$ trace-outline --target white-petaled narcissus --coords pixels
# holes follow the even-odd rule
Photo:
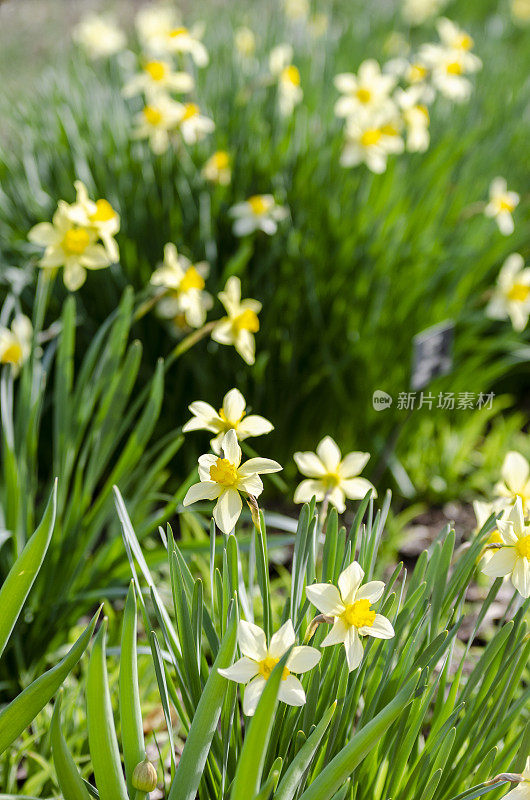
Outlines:
[[[493,578],[509,576],[514,587],[525,598],[530,596],[530,525],[525,525],[524,514],[522,501],[519,496],[509,514],[502,520],[498,520],[498,528],[504,546],[494,552],[491,558],[483,568],[483,573]]]
[[[515,330],[519,332],[526,328],[530,312],[530,268],[525,267],[523,257],[517,253],[512,253],[505,261],[499,273],[493,295],[486,309],[486,315],[494,319],[505,319],[509,317]]]
[[[379,63],[373,59],[368,59],[360,64],[357,74],[349,73],[342,73],[335,76],[334,81],[335,88],[343,95],[335,104],[335,114],[339,117],[350,117],[360,112],[377,111],[391,103],[390,95],[396,83],[396,76],[382,73]]]
[[[164,39],[164,46],[166,51],[174,55],[189,55],[198,67],[204,67],[208,65],[209,61],[209,57],[207,49],[199,39],[202,27],[197,26],[191,30],[183,26],[178,26],[168,31]]]
[[[436,21],[436,27],[441,41],[446,47],[456,50],[468,51],[473,48],[474,43],[473,39],[467,32],[462,29],[455,23],[447,18],[442,17]]]
[[[507,186],[507,182],[504,178],[499,176],[493,179],[489,188],[489,200],[484,209],[484,213],[487,217],[494,218],[502,235],[510,235],[514,230],[513,212],[519,203],[519,194],[513,191],[508,190]]]
[[[402,122],[398,112],[389,116],[387,112],[380,113],[358,115],[347,120],[345,135],[345,143],[341,155],[340,162],[343,167],[352,167],[364,163],[373,173],[380,174],[386,170],[388,155],[402,153],[405,146],[400,130]]]
[[[224,396],[222,406],[217,412],[212,405],[203,401],[195,401],[189,405],[189,409],[193,416],[182,428],[184,433],[199,430],[205,430],[217,434],[210,442],[210,446],[214,453],[220,454],[222,441],[226,432],[232,429],[235,430],[238,440],[242,441],[248,438],[263,435],[272,431],[274,426],[266,419],[259,415],[246,415],[246,402],[244,396],[237,388],[233,388]]]
[[[203,139],[215,129],[215,124],[213,120],[200,113],[200,110],[197,104],[191,102],[182,104],[179,114],[178,128],[184,141],[187,145],[195,144]]]
[[[144,49],[152,53],[160,53],[165,51],[165,42],[171,30],[175,29],[181,22],[179,14],[175,6],[162,2],[141,6],[135,17],[135,25],[139,39]]]
[[[430,140],[429,127],[430,120],[428,108],[422,101],[423,94],[423,89],[418,86],[411,86],[405,90],[400,89],[396,90],[395,98],[400,109],[406,132],[406,149],[410,152],[425,152],[428,148]]]
[[[363,649],[361,637],[368,635],[376,638],[389,639],[395,636],[393,627],[389,620],[372,609],[372,605],[380,599],[384,591],[385,585],[382,581],[371,581],[363,585],[364,572],[358,562],[354,562],[339,575],[338,588],[332,584],[315,584],[306,587],[306,594],[311,603],[324,615],[332,619],[333,627],[322,643],[322,647],[343,643],[345,648],[348,667],[351,672],[359,666],[363,657]]]
[[[218,297],[227,312],[226,316],[220,319],[213,329],[211,336],[213,340],[221,344],[232,345],[248,364],[253,364],[255,360],[255,342],[254,335],[259,329],[259,322],[258,315],[262,307],[260,302],[250,298],[241,300],[241,282],[236,276],[232,276],[227,280],[224,290],[218,293]]]
[[[86,52],[91,59],[108,57],[122,50],[126,44],[126,37],[124,33],[115,23],[112,18],[93,14],[80,21],[73,31],[73,38]]]
[[[170,134],[175,131],[183,116],[183,104],[173,100],[164,93],[152,98],[135,117],[136,126],[132,134],[134,138],[147,139],[152,150],[156,155],[160,155],[167,151],[170,144]]]
[[[504,517],[509,510],[501,499],[492,503],[476,500],[472,502],[477,524],[477,532],[480,531],[492,514],[498,515],[500,512]],[[485,544],[490,545],[502,543],[501,535],[497,527],[490,534]],[[486,565],[497,548],[490,548],[485,551],[481,559],[481,564]]]
[[[218,670],[219,674],[237,683],[246,684],[243,700],[243,711],[246,716],[252,716],[256,708],[267,681],[276,665],[289,648],[293,647],[283,670],[278,696],[280,701],[292,706],[302,706],[306,701],[306,696],[301,682],[292,673],[304,673],[314,668],[322,656],[317,649],[309,646],[293,646],[295,641],[295,631],[290,619],[272,636],[268,646],[264,631],[255,624],[240,620],[238,628],[238,642],[242,657],[230,667]]]
[[[248,235],[260,230],[269,235],[275,234],[278,228],[278,222],[284,220],[288,215],[288,210],[284,207],[277,204],[271,194],[263,194],[250,196],[246,201],[235,204],[229,211],[230,216],[234,218],[233,229],[234,235],[240,237]]]
[[[222,186],[226,186],[230,184],[232,175],[231,168],[231,161],[229,153],[223,150],[214,152],[203,166],[202,173],[203,177],[210,182],[218,184]]]
[[[83,212],[86,216],[87,226],[91,228],[96,232],[99,239],[101,239],[110,259],[115,262],[119,261],[119,249],[114,237],[120,230],[120,216],[106,199],[100,199],[93,201],[89,198],[87,190],[83,182],[78,180],[73,183],[76,190],[76,199],[75,203]]]
[[[283,469],[279,463],[270,459],[255,457],[241,464],[242,454],[235,430],[231,429],[225,434],[221,445],[222,455],[206,454],[199,457],[199,472],[200,482],[190,487],[183,501],[184,506],[203,500],[217,500],[213,513],[216,524],[225,533],[231,533],[241,513],[242,507],[240,492],[257,498],[263,491],[263,483],[258,475],[277,472]]]
[[[272,75],[278,82],[278,103],[281,116],[288,116],[292,114],[296,105],[300,103],[303,97],[300,75],[298,68],[292,63],[293,51],[291,45],[279,45],[271,51],[269,58],[269,65]]]
[[[157,305],[157,310],[161,317],[174,319],[179,315],[184,315],[185,321],[191,328],[199,328],[204,324],[207,312],[212,306],[213,302],[212,296],[204,290],[206,278],[209,272],[209,264],[205,262],[192,263],[189,259],[178,253],[176,246],[172,243],[167,243],[164,248],[164,260],[162,264],[151,276],[150,283],[156,286],[162,286],[169,290],[167,295],[161,298]]]
[[[131,97],[142,92],[149,98],[163,92],[187,93],[193,90],[195,82],[192,76],[184,71],[175,71],[169,61],[152,59],[145,61],[139,74],[133,76],[123,87],[122,94],[126,97]]]
[[[314,495],[318,503],[328,497],[330,503],[341,513],[345,511],[345,498],[354,499],[362,499],[371,489],[374,499],[377,495],[376,490],[368,480],[358,476],[370,458],[370,454],[362,452],[350,452],[343,459],[340,450],[335,441],[329,436],[325,436],[317,446],[316,453],[310,452],[295,452],[294,459],[299,471],[309,478],[300,483],[295,491],[294,502],[298,503],[309,502]]]
[[[29,318],[22,314],[17,314],[13,319],[10,327],[0,326],[0,364],[10,365],[14,376],[18,375],[22,366],[29,357],[31,350],[31,345],[33,334],[32,324]]]
[[[497,483],[494,488],[494,492],[499,499],[505,506],[514,503],[520,497],[524,513],[530,513],[530,466],[526,458],[520,453],[516,451],[509,451],[505,457],[501,469],[501,476],[502,480]]]
[[[503,796],[502,800],[530,800],[530,756],[527,758],[525,767],[521,776],[522,780],[516,787]]]
[[[245,26],[240,26],[234,32],[234,44],[239,55],[245,58],[249,58],[254,55],[256,48],[256,38],[254,32],[249,28]]]
[[[472,89],[472,82],[465,76],[481,70],[482,62],[476,55],[465,49],[454,49],[438,43],[434,44],[429,43],[422,46],[419,53],[420,60],[430,71],[433,85],[441,94],[453,101],[459,103],[465,102],[469,99]]]
[[[39,223],[29,231],[28,238],[31,242],[45,248],[44,256],[38,261],[38,266],[51,272],[60,267],[64,267],[63,280],[67,289],[74,292],[81,287],[86,279],[86,270],[96,270],[108,267],[113,261],[104,245],[97,242],[99,235],[97,229],[88,218],[82,207],[77,204],[71,205],[61,200],[51,222]]]

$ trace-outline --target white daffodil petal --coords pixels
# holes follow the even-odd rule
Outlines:
[[[316,478],[321,477],[326,474],[326,469],[324,465],[315,453],[309,452],[295,452],[293,458],[300,472],[304,475],[311,478]]]
[[[348,631],[348,627],[339,616],[335,621],[331,630],[324,639],[321,646],[324,647],[330,646],[344,642]]]
[[[521,490],[528,480],[530,469],[528,462],[523,455],[515,451],[509,451],[505,457],[501,470],[501,474],[507,486],[515,493]]]
[[[294,494],[294,503],[301,503],[310,502],[314,495],[317,501],[318,502],[322,501],[326,493],[326,490],[323,482],[313,479],[308,479],[301,482],[297,487]]]
[[[241,449],[239,446],[236,433],[234,429],[230,429],[225,436],[222,443],[222,449],[225,456],[231,463],[238,467],[241,462]]]
[[[345,495],[350,499],[363,499],[370,490],[374,498],[378,496],[374,486],[366,479],[359,477],[349,479],[343,480],[341,483],[341,487]]]
[[[292,621],[290,618],[281,627],[271,638],[268,650],[269,654],[274,658],[281,658],[288,649],[294,644],[295,638],[295,633]]]
[[[339,513],[343,513],[346,507],[345,504],[345,496],[344,492],[341,487],[342,486],[337,486],[329,492],[329,502],[336,508]]]
[[[355,600],[364,599],[368,599],[372,604],[378,601],[384,592],[385,584],[381,581],[371,581],[361,586],[358,590],[355,596]]]
[[[242,507],[242,501],[238,491],[235,489],[228,488],[219,497],[218,501],[214,509],[213,514],[217,526],[226,534],[230,533],[233,529],[241,513]]]
[[[526,598],[530,596],[530,563],[529,559],[524,557],[525,558],[518,558],[514,567],[511,577],[513,585],[522,597]]]
[[[321,658],[321,654],[317,648],[302,645],[293,648],[290,654],[287,662],[287,666],[290,671],[296,673],[304,673],[314,668]]]
[[[212,500],[217,498],[222,488],[219,484],[211,481],[202,481],[191,486],[188,490],[183,500],[183,505],[187,506],[193,503],[203,500]]]
[[[388,639],[392,638],[396,635],[393,627],[388,619],[382,615],[376,614],[373,624],[369,626],[360,627],[359,631],[360,635],[368,635],[375,638]]]
[[[325,436],[318,445],[316,449],[316,453],[328,472],[335,472],[337,469],[341,460],[341,453],[335,441],[329,436]]]
[[[225,416],[230,423],[237,422],[240,420],[244,413],[246,405],[245,399],[240,391],[236,387],[226,394],[223,400],[223,409]]]
[[[514,569],[517,560],[517,556],[514,547],[503,547],[494,553],[486,565],[483,567],[482,572],[487,575],[494,578],[501,577],[511,574]]]
[[[242,657],[231,666],[224,669],[218,669],[219,673],[228,679],[240,683],[246,683],[256,676],[259,672],[258,664],[254,661],[246,657]]]
[[[339,575],[338,584],[342,600],[345,604],[353,602],[364,577],[364,572],[358,562],[354,561]]]
[[[350,478],[359,475],[360,473],[366,465],[370,457],[370,453],[358,452],[351,452],[346,455],[340,464],[339,471],[343,478]]]
[[[247,716],[253,716],[262,693],[266,684],[265,678],[258,676],[251,681],[246,687],[244,691],[243,706],[243,713]]]
[[[257,457],[250,459],[241,465],[238,472],[242,475],[257,474],[266,474],[276,472],[282,470],[281,464],[271,459]]]
[[[301,683],[294,675],[289,675],[286,679],[281,681],[278,694],[278,698],[280,701],[292,706],[301,706],[305,704],[306,700],[305,692]]]
[[[265,634],[263,630],[253,623],[241,619],[238,626],[238,643],[242,654],[250,659],[258,662],[264,660],[267,656],[267,650]]]
[[[239,489],[245,491],[249,494],[258,497],[262,493],[263,489],[263,483],[258,474],[254,474],[242,477],[239,483]]]
[[[359,636],[355,627],[352,626],[348,629],[344,643],[349,671],[356,669],[361,663],[363,658],[363,647]]]
[[[238,426],[238,434],[240,439],[250,437],[263,435],[272,431],[275,427],[266,419],[259,415],[249,415],[240,422]]]
[[[343,611],[343,604],[337,587],[331,584],[324,584],[315,584],[306,587],[306,595],[309,600],[320,612],[328,615],[337,616]]]

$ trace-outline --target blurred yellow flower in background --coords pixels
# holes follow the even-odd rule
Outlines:
[[[206,162],[202,170],[202,175],[210,182],[225,186],[230,184],[232,175],[231,166],[231,161],[229,153],[225,151],[216,151]]]
[[[496,221],[500,231],[504,235],[510,235],[514,230],[514,223],[512,214],[519,203],[520,198],[516,192],[508,190],[507,185],[507,181],[502,177],[495,177],[490,185],[489,192],[489,201],[484,210],[485,215],[492,218]]]
[[[390,96],[396,84],[396,78],[391,74],[382,74],[379,63],[374,59],[366,59],[359,67],[357,74],[351,73],[342,73],[335,76],[334,85],[343,96],[335,103],[335,114],[340,117],[350,117],[358,112],[377,111],[388,109],[389,105],[393,105]]]
[[[204,290],[206,278],[209,272],[209,264],[205,262],[192,263],[189,259],[182,255],[178,254],[176,246],[171,243],[167,243],[164,248],[164,260],[161,266],[155,270],[150,280],[151,285],[162,286],[169,290],[168,295],[161,298],[157,304],[157,309],[160,316],[173,319],[182,313],[189,327],[198,328],[204,324],[207,312],[213,305],[212,296]]]
[[[237,51],[242,57],[249,58],[255,53],[256,47],[256,38],[254,32],[249,27],[241,26],[234,31],[234,43]]]
[[[220,320],[213,329],[211,336],[213,340],[221,344],[233,345],[242,358],[249,364],[253,364],[255,360],[255,344],[254,335],[259,329],[259,322],[258,315],[262,307],[259,301],[252,299],[241,300],[241,282],[235,275],[228,279],[224,290],[217,295],[228,314]]]
[[[108,57],[122,50],[126,45],[126,37],[124,32],[119,28],[111,17],[92,14],[81,20],[75,27],[73,31],[73,38],[86,52],[90,58],[95,59]]]
[[[10,327],[0,325],[0,364],[6,365],[10,363],[14,377],[18,375],[22,366],[27,360],[31,352],[31,346],[33,334],[32,324],[29,318],[22,314],[17,314],[13,319]]]
[[[183,113],[181,104],[164,95],[159,95],[151,100],[136,117],[136,126],[132,133],[133,137],[147,139],[151,148],[155,154],[160,155],[167,151],[170,144],[170,133],[175,131],[181,120]]]
[[[269,235],[275,234],[278,228],[278,222],[287,218],[289,212],[285,207],[278,205],[271,194],[253,195],[243,202],[235,204],[229,211],[230,216],[234,217],[233,232],[235,236],[245,236],[260,230]]]
[[[142,71],[127,81],[122,90],[123,96],[130,97],[143,92],[148,98],[163,92],[187,93],[194,89],[195,81],[191,75],[183,71],[175,71],[170,61],[160,60],[149,60],[144,62]]]
[[[486,315],[494,319],[505,319],[509,317],[515,330],[519,332],[525,329],[530,315],[530,268],[525,267],[523,257],[517,253],[512,253],[505,261],[499,273],[493,295],[486,309]]]

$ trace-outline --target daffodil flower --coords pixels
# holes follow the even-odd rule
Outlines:
[[[163,53],[166,49],[165,44],[170,32],[180,24],[180,16],[175,6],[162,2],[141,6],[135,17],[135,25],[138,37],[144,49],[152,53]]]
[[[388,155],[402,153],[405,147],[404,142],[400,134],[401,120],[398,110],[395,106],[390,116],[388,111],[371,114],[358,115],[347,120],[345,135],[345,143],[340,160],[341,165],[345,167],[352,167],[364,163],[373,173],[380,174],[386,170]]]
[[[525,329],[530,315],[530,268],[525,268],[523,257],[517,253],[512,253],[505,261],[499,273],[496,286],[492,297],[486,309],[486,314],[493,319],[505,319],[509,317],[515,330],[519,332]]]
[[[64,266],[63,280],[66,287],[71,291],[75,291],[81,287],[86,279],[86,270],[96,270],[108,267],[113,262],[104,246],[96,241],[99,235],[96,228],[87,218],[83,210],[78,205],[70,205],[63,201],[59,201],[57,210],[51,223],[46,222],[37,224],[29,231],[28,238],[31,242],[45,248],[44,254],[38,263],[40,267],[51,271]]]
[[[133,138],[139,138],[148,139],[151,149],[156,155],[160,155],[167,151],[170,144],[170,133],[176,130],[183,116],[183,105],[162,94],[152,98],[136,116],[136,126],[133,132]]]
[[[222,186],[226,186],[230,184],[231,180],[231,166],[229,153],[225,151],[216,151],[206,162],[202,170],[202,174],[205,179],[213,183],[216,183]]]
[[[169,242],[164,248],[164,260],[161,266],[155,270],[150,280],[151,285],[162,286],[169,290],[168,296],[161,298],[157,305],[157,310],[162,317],[174,319],[180,314],[184,316],[187,325],[194,328],[199,328],[204,324],[207,311],[212,307],[213,301],[211,295],[204,290],[206,278],[209,272],[209,264],[205,262],[193,263],[183,255],[178,254],[176,246]]]
[[[447,47],[456,50],[468,51],[473,48],[474,43],[473,39],[470,35],[451,20],[442,17],[436,21],[436,26],[441,42]]]
[[[278,101],[280,114],[283,116],[288,116],[292,114],[296,105],[300,103],[303,97],[299,70],[292,62],[293,51],[291,45],[279,45],[274,48],[269,57],[269,65],[272,75],[278,82]]]
[[[204,67],[208,65],[209,61],[209,56],[206,48],[203,43],[199,40],[199,28],[197,27],[193,30],[189,30],[183,26],[177,26],[169,31],[165,38],[165,47],[166,51],[174,55],[190,55],[193,60],[198,67]]]
[[[530,800],[530,757],[527,757],[525,768],[521,776],[523,780],[513,789],[503,796],[502,800]]]
[[[350,452],[342,459],[341,452],[336,443],[330,436],[326,436],[319,443],[315,452],[295,452],[294,459],[300,472],[310,478],[301,482],[295,491],[294,502],[299,503],[308,502],[314,495],[319,503],[327,497],[341,514],[345,509],[345,498],[354,499],[362,499],[371,489],[374,497],[378,496],[370,481],[358,476],[370,458],[370,453],[358,452]]]
[[[343,96],[335,103],[335,114],[339,117],[350,117],[360,112],[379,110],[390,103],[390,95],[396,83],[396,78],[392,75],[382,73],[379,63],[373,59],[368,59],[360,64],[357,74],[349,73],[342,73],[335,76],[334,85]]]
[[[468,100],[472,89],[472,82],[465,76],[481,69],[483,63],[476,55],[464,49],[455,49],[442,44],[424,44],[420,50],[419,54],[421,62],[430,70],[433,85],[440,93],[454,102],[461,103]]]
[[[348,667],[351,672],[359,666],[363,657],[363,649],[361,637],[369,635],[376,638],[389,639],[395,636],[393,627],[388,619],[372,610],[372,605],[378,601],[383,593],[385,585],[382,581],[372,581],[362,585],[364,573],[358,562],[354,562],[340,574],[337,587],[331,584],[315,584],[306,587],[306,594],[311,603],[324,615],[332,619],[333,627],[322,643],[322,647],[343,643],[345,648]]]
[[[259,329],[259,322],[258,315],[262,307],[260,302],[251,298],[241,300],[241,282],[235,275],[228,279],[224,290],[217,295],[225,308],[227,315],[220,320],[213,329],[211,336],[213,340],[221,344],[233,345],[246,363],[253,364],[255,359],[255,344],[254,335]]]
[[[504,517],[508,510],[501,500],[494,503],[490,503],[477,500],[473,502],[473,508],[477,523],[477,532],[480,531],[492,514],[497,514],[501,513]],[[502,541],[501,535],[497,527],[490,534],[486,542],[487,546],[503,542]],[[496,549],[495,548],[486,550],[481,559],[481,563],[483,566],[488,563]]]
[[[514,587],[525,598],[530,596],[530,526],[525,525],[522,500],[519,496],[506,519],[498,521],[498,528],[505,546],[494,552],[491,558],[483,568],[483,573],[493,578],[509,576]]]
[[[248,235],[260,230],[269,235],[275,234],[278,228],[278,222],[284,220],[288,215],[288,210],[276,203],[273,196],[269,194],[252,196],[245,201],[234,205],[228,212],[234,218],[233,231],[234,235],[239,237]]]
[[[169,61],[152,59],[144,63],[142,72],[132,77],[123,87],[122,94],[126,97],[131,97],[142,92],[149,98],[163,92],[187,93],[193,90],[195,83],[193,77],[185,71],[175,71]]]
[[[218,412],[209,404],[203,401],[196,401],[190,404],[189,409],[193,416],[182,428],[184,433],[199,430],[206,430],[217,434],[210,442],[210,446],[214,453],[220,454],[222,441],[226,432],[232,429],[235,430],[238,440],[242,441],[250,437],[258,436],[266,434],[273,430],[273,425],[261,415],[245,415],[246,403],[245,398],[239,390],[235,388],[229,391],[224,397],[222,406]]]
[[[126,44],[126,37],[124,33],[115,23],[112,18],[93,14],[84,18],[73,30],[73,38],[86,52],[91,59],[96,59],[110,56],[122,50]]]
[[[506,180],[502,177],[495,177],[491,183],[489,190],[489,201],[484,210],[485,215],[494,219],[497,223],[500,232],[504,235],[510,235],[514,230],[514,223],[512,215],[520,200],[519,196],[516,192],[508,190]]]
[[[221,443],[222,457],[207,453],[199,458],[199,472],[200,482],[190,487],[183,501],[184,506],[203,500],[217,500],[213,513],[216,524],[225,533],[231,533],[241,513],[242,507],[240,492],[257,498],[263,490],[263,483],[258,475],[276,472],[282,469],[281,465],[270,459],[256,457],[241,464],[242,454],[235,430],[231,429],[225,435]]]
[[[178,122],[178,128],[186,145],[191,145],[196,143],[201,140],[215,129],[215,124],[213,120],[201,114],[198,105],[190,102],[190,103],[181,104],[180,114]]]
[[[522,454],[515,451],[509,451],[505,457],[501,469],[501,474],[502,480],[497,483],[494,488],[495,493],[500,500],[505,505],[515,503],[518,497],[521,499],[524,514],[530,512],[530,466],[527,460]]]
[[[254,55],[256,47],[256,38],[254,32],[249,28],[245,26],[241,26],[234,31],[234,42],[236,49],[240,56],[248,59]]]
[[[10,364],[14,376],[18,375],[22,366],[27,360],[31,352],[31,347],[33,332],[31,321],[24,315],[20,314],[14,317],[10,327],[0,326],[0,364]]]
[[[112,262],[117,262],[119,259],[119,249],[114,237],[120,231],[120,218],[118,214],[106,199],[100,199],[93,201],[89,198],[87,190],[82,181],[78,180],[73,183],[76,190],[76,201],[75,205],[79,207],[86,216],[86,224],[95,231],[98,237],[103,243]]]
[[[398,89],[395,94],[395,98],[400,109],[406,130],[406,149],[410,152],[426,152],[430,141],[429,128],[430,121],[429,112],[425,104],[421,102],[423,95],[423,88],[416,86],[412,86],[405,90]]]
[[[238,623],[238,642],[242,657],[230,667],[218,670],[219,674],[238,683],[246,684],[243,700],[243,711],[246,716],[253,716],[267,681],[276,665],[285,653],[295,644],[295,632],[290,618],[271,638],[268,646],[264,631],[256,625],[243,620]],[[312,669],[319,662],[321,655],[317,649],[309,646],[295,646],[292,650],[284,667],[278,695],[280,701],[292,706],[302,706],[307,700],[302,684],[293,673],[304,673]]]

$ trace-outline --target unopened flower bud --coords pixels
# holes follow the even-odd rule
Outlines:
[[[154,766],[149,760],[146,759],[137,765],[133,771],[132,782],[133,787],[139,791],[148,792],[154,791],[157,785],[157,772]]]

